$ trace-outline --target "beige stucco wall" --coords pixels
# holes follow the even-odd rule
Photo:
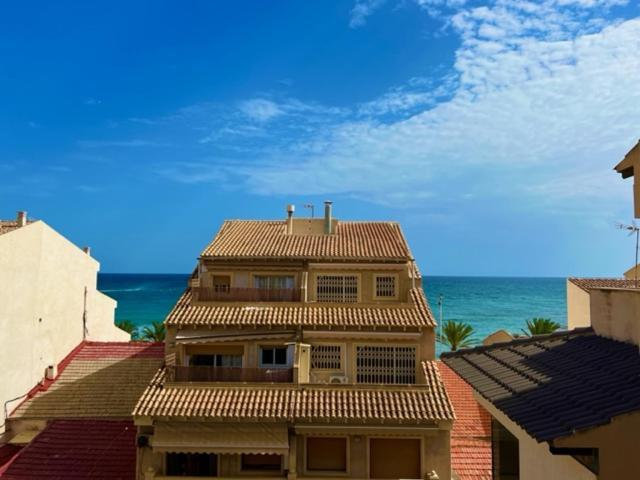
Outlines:
[[[615,480],[625,478],[636,478],[640,473],[640,411],[636,413],[615,417],[610,424],[584,431],[563,439],[556,440],[555,445],[559,447],[580,447],[599,448],[600,473],[598,479],[603,480]]]
[[[474,394],[479,403],[498,421],[514,435],[519,440],[520,472],[520,480],[595,480],[597,477],[573,458],[565,455],[551,455],[547,442],[539,443],[531,437],[521,428],[500,411],[478,394]]]
[[[83,316],[85,309],[85,286],[87,290],[86,300],[87,340],[129,340],[129,335],[113,325],[116,302],[96,290],[98,262],[63,237],[43,222],[38,221],[0,236],[0,330],[3,336],[0,346],[0,403],[26,393],[42,380],[47,366],[57,364],[75,347],[83,340]],[[9,407],[9,413],[18,403],[14,402]],[[4,422],[4,410],[0,413]]]
[[[590,306],[590,294],[567,279],[566,296],[567,294],[567,319],[568,329],[572,329],[582,327],[588,327],[591,325]]]
[[[640,345],[640,291],[624,289],[593,289],[590,296],[591,322],[595,332],[599,335],[621,341]]]

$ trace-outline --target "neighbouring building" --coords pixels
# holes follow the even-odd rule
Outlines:
[[[638,477],[640,470],[639,440],[640,424],[640,290],[633,279],[571,278],[567,280],[567,303],[568,331],[492,344],[442,355],[443,361],[474,388],[477,400],[492,416],[493,475],[495,480],[565,480],[609,480]],[[632,176],[640,158],[640,148],[636,145],[615,169],[625,177]],[[636,217],[640,216],[638,182],[636,178],[635,189]]]
[[[35,387],[57,376],[56,367],[81,341],[127,341],[130,335],[114,326],[115,301],[98,291],[96,287],[99,264],[88,252],[77,247],[42,221],[29,221],[25,212],[19,212],[15,220],[8,221],[0,220],[0,328],[3,336],[0,345],[0,401],[3,405],[2,418],[3,432],[7,413]]]
[[[138,428],[138,473],[146,480],[184,476],[218,478],[388,478],[451,479],[450,440],[454,413],[435,360],[434,335],[435,322],[421,287],[421,277],[398,223],[389,222],[350,222],[334,219],[329,202],[325,204],[325,218],[294,218],[291,205],[285,221],[226,221],[203,252],[187,288],[166,319],[165,367],[159,370],[134,409],[134,420]]]

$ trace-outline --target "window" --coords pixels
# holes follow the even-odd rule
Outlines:
[[[266,367],[284,367],[289,364],[288,359],[288,347],[261,347],[261,366]]]
[[[168,453],[166,456],[166,476],[177,476],[208,477],[217,476],[217,455],[213,454],[199,453]]]
[[[341,369],[341,345],[311,345],[311,369],[318,369],[337,370]]]
[[[492,418],[492,450],[493,478],[496,480],[519,480],[519,444],[518,439],[501,424]]]
[[[397,296],[396,286],[397,276],[395,275],[375,275],[375,290],[374,294],[375,298],[380,299],[395,299]]]
[[[321,437],[307,437],[306,448],[306,469],[309,471],[322,472],[347,472],[347,438]]]
[[[318,275],[316,293],[318,302],[353,303],[358,302],[358,276],[354,275]]]
[[[190,357],[190,366],[201,366],[224,367],[242,367],[242,355],[224,354],[197,354]]]
[[[357,383],[390,384],[411,384],[415,383],[416,358],[416,347],[390,346],[357,346]]]
[[[276,290],[295,289],[295,283],[294,276],[288,275],[254,275],[254,288],[263,289]]]
[[[245,470],[254,471],[258,470],[265,471],[282,471],[282,456],[274,454],[241,454],[241,470]]]
[[[213,291],[217,293],[228,293],[230,290],[230,286],[231,280],[229,275],[213,275],[212,277]]]

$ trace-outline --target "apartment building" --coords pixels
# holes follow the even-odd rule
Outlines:
[[[435,361],[434,334],[435,323],[421,287],[421,278],[399,224],[391,222],[350,222],[333,219],[331,202],[326,202],[324,218],[295,218],[293,205],[288,207],[287,219],[276,221],[227,221],[202,252],[188,287],[166,319],[165,367],[159,371],[133,410],[138,432],[138,475],[147,480],[179,477],[244,478],[451,478],[450,434],[454,413]]]

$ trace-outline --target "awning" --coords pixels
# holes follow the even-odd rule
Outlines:
[[[154,451],[159,452],[191,453],[272,454],[284,455],[288,453],[289,447],[287,426],[283,424],[242,424],[220,423],[200,423],[177,422],[173,423],[160,423],[156,425],[152,445]]]

